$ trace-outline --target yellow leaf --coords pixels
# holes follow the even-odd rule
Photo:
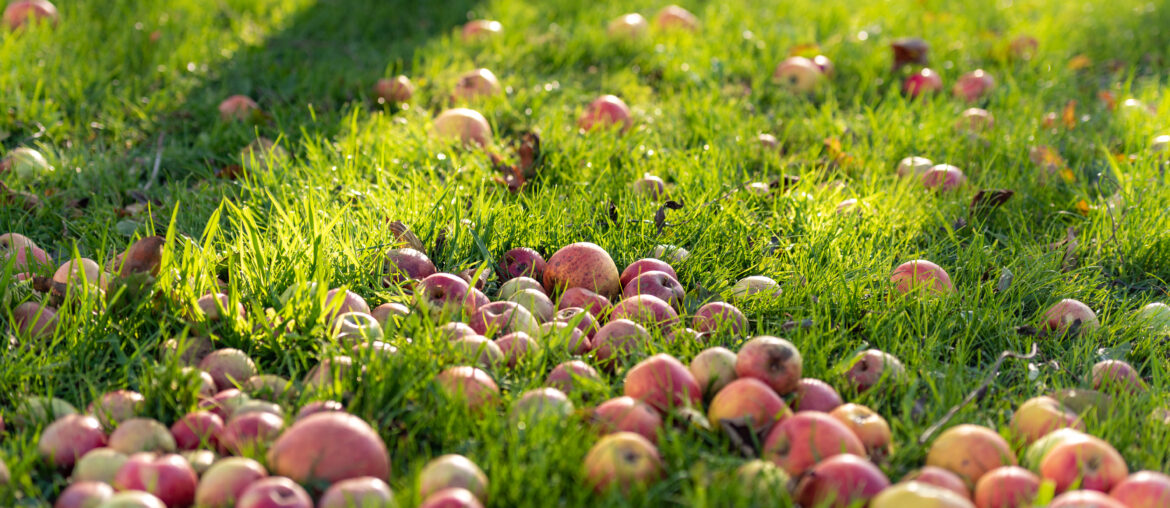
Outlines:
[[[1071,183],[1076,180],[1074,173],[1070,169],[1065,168],[1060,171],[1060,175],[1066,182]]]
[[[1068,68],[1074,71],[1083,69],[1087,67],[1092,63],[1091,59],[1084,55],[1078,55],[1069,60]]]
[[[1062,120],[1065,127],[1070,129],[1075,127],[1077,125],[1076,110],[1077,101],[1071,99],[1066,105],[1062,113]]]
[[[1076,203],[1076,208],[1079,213],[1084,216],[1088,215],[1090,208],[1088,203],[1084,200],[1081,200]]]

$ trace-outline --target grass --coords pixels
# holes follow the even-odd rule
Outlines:
[[[1170,269],[1170,188],[1148,141],[1169,128],[1164,68],[1170,53],[1170,11],[1151,2],[1117,1],[915,2],[682,2],[704,22],[699,34],[659,34],[631,42],[611,41],[604,24],[623,12],[655,13],[659,2],[428,2],[364,0],[84,1],[60,2],[60,26],[0,35],[0,142],[4,150],[31,145],[46,154],[56,171],[30,182],[0,176],[9,187],[34,193],[44,205],[30,212],[10,204],[0,208],[0,230],[25,233],[61,261],[77,255],[104,262],[139,236],[167,234],[169,258],[153,293],[87,298],[61,313],[56,335],[0,353],[0,409],[10,412],[26,395],[56,396],[83,408],[100,393],[124,387],[147,395],[146,414],[168,423],[195,406],[195,389],[161,348],[166,339],[187,337],[194,300],[223,280],[253,319],[214,326],[215,345],[246,350],[264,372],[299,380],[321,359],[340,350],[327,342],[319,297],[281,307],[284,288],[305,281],[348,287],[374,304],[404,299],[400,290],[380,287],[381,247],[393,240],[387,221],[402,220],[419,234],[436,265],[449,272],[495,260],[511,247],[530,246],[548,255],[569,242],[595,241],[623,267],[662,243],[685,246],[693,255],[677,267],[692,311],[705,300],[722,298],[741,276],[764,274],[782,283],[784,294],[743,304],[755,334],[785,335],[802,350],[805,374],[847,389],[840,370],[853,353],[872,346],[894,353],[909,367],[909,381],[895,389],[847,395],[889,419],[898,448],[884,470],[894,480],[921,465],[928,449],[917,437],[977,386],[1000,351],[1040,347],[1033,361],[1007,360],[985,396],[952,419],[1005,430],[1014,406],[1057,388],[1086,387],[1089,366],[1103,358],[1126,359],[1138,367],[1152,388],[1141,396],[1116,398],[1105,413],[1085,415],[1088,430],[1121,450],[1131,469],[1167,470],[1170,427],[1151,416],[1170,384],[1164,335],[1135,323],[1134,310],[1165,297]],[[440,397],[430,380],[443,367],[461,362],[433,337],[433,324],[413,316],[390,336],[401,352],[391,361],[360,359],[365,371],[342,376],[332,389],[300,399],[341,399],[380,430],[394,463],[393,488],[404,505],[417,504],[417,470],[441,453],[465,453],[491,478],[490,506],[682,505],[717,506],[748,504],[727,474],[743,461],[720,432],[670,430],[659,441],[668,476],[645,490],[598,495],[581,486],[580,462],[596,438],[582,415],[520,429],[509,424],[505,411],[476,416]],[[518,195],[497,186],[489,157],[432,138],[428,119],[445,107],[456,76],[480,65],[496,72],[509,94],[474,104],[491,121],[499,145],[530,129],[541,133],[540,175]],[[995,128],[977,137],[955,133],[954,122],[967,105],[947,96],[912,102],[899,94],[887,44],[899,36],[920,36],[931,43],[930,61],[949,87],[962,72],[983,67],[1000,86],[979,105],[995,114]],[[36,456],[38,429],[9,429],[0,448],[14,478],[0,505],[45,506],[68,482]],[[793,96],[768,83],[772,69],[795,47],[812,42],[834,61],[837,75],[817,98]],[[899,262],[930,258],[950,272],[958,293],[940,299],[890,299],[887,275]],[[1103,327],[1081,336],[1038,339],[1016,332],[1061,298],[1079,298],[1099,313]],[[972,182],[958,193],[933,194],[893,174],[897,160],[912,153],[960,166]],[[576,131],[576,115],[601,92],[617,94],[633,107],[637,126],[626,134]],[[235,181],[216,177],[257,135],[276,140],[293,154],[291,160]],[[514,370],[493,369],[508,404],[569,354],[550,349]],[[669,226],[659,231],[652,222],[660,204],[631,194],[630,183],[644,172],[663,176],[682,209],[665,212]],[[420,90],[406,109],[376,103],[369,90],[378,77],[409,74]],[[220,123],[214,106],[236,92],[255,97],[267,115],[261,122]],[[482,16],[505,25],[504,36],[479,46],[461,43],[456,26]],[[1044,178],[1027,153],[1037,145],[1053,146],[1068,162],[1068,178]],[[1014,189],[1015,197],[986,216],[967,215],[976,189]],[[785,177],[800,177],[795,187],[763,197],[728,191],[743,183]],[[252,329],[267,307],[294,321],[294,331],[278,338]],[[1038,38],[1040,50],[1029,62],[1004,58],[1007,41],[1024,33]],[[655,344],[685,361],[713,343],[735,347],[743,339],[719,336],[706,343]],[[621,373],[593,393],[572,395],[579,409],[621,393]],[[7,309],[27,297],[7,267],[0,274]],[[1075,100],[1075,126],[1043,127],[1042,115],[1061,111]],[[1138,99],[1155,111],[1109,106],[1098,94]],[[761,151],[754,136],[774,132],[785,152]],[[864,212],[839,216],[834,206],[847,197],[861,200]],[[811,327],[782,332],[785,321],[808,319]],[[1010,288],[995,291],[1004,269],[1012,273]],[[127,205],[149,203],[144,212],[127,214]],[[828,147],[836,139],[847,160]]]

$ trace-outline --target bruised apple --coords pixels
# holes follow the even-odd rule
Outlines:
[[[656,480],[663,475],[663,466],[656,446],[641,435],[630,432],[618,432],[603,437],[592,447],[584,459],[584,471],[586,482],[599,492],[612,488],[627,490],[636,485],[643,485]]]
[[[800,353],[790,341],[770,336],[758,336],[744,344],[737,355],[736,366],[736,375],[741,378],[748,377],[759,379],[779,394],[784,395],[792,392],[797,388],[802,372],[802,358]]]

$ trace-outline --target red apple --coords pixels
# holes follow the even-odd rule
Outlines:
[[[254,362],[246,353],[238,349],[224,348],[212,352],[200,362],[199,368],[209,373],[215,381],[217,387],[220,391],[234,388],[244,383],[258,373]]]
[[[480,19],[471,21],[462,26],[461,33],[463,40],[468,42],[484,40],[501,34],[503,29],[502,24],[497,21]]]
[[[454,108],[443,111],[435,118],[433,123],[435,132],[440,138],[452,140],[456,139],[465,145],[473,144],[483,147],[490,145],[492,140],[492,129],[482,114],[477,111],[465,108]]]
[[[296,417],[296,420],[301,420],[316,413],[335,412],[345,411],[343,407],[339,402],[326,400],[324,401],[313,401],[303,406],[299,411]]]
[[[803,378],[798,382],[793,403],[797,411],[812,411],[829,412],[843,404],[841,397],[831,385],[815,378]]]
[[[931,160],[921,157],[915,156],[911,156],[902,159],[897,166],[896,172],[899,177],[903,177],[912,176],[920,178],[935,164]]]
[[[423,500],[419,508],[483,508],[482,504],[470,491],[460,488],[448,488],[435,493]]]
[[[221,119],[226,122],[248,120],[259,108],[258,104],[248,96],[242,95],[232,95],[219,104],[218,109]]]
[[[61,265],[53,275],[52,284],[52,290],[57,296],[62,297],[96,291],[105,291],[108,281],[108,276],[95,261],[85,258],[68,261]]]
[[[483,68],[474,70],[469,71],[460,76],[455,86],[454,93],[455,97],[464,100],[473,100],[477,98],[503,94],[503,90],[497,77],[490,70]]]
[[[223,419],[229,418],[236,408],[251,399],[248,396],[237,389],[231,389],[218,392],[213,397],[201,399],[197,409],[210,411]]]
[[[619,127],[622,132],[627,130],[633,125],[632,113],[624,101],[613,95],[602,95],[590,103],[578,119],[578,127],[586,132],[595,129],[600,129],[604,130]],[[599,291],[611,297],[611,293]],[[546,278],[546,287],[550,287]]]
[[[923,68],[916,73],[906,78],[902,88],[904,93],[911,98],[916,98],[923,95],[933,94],[943,90],[943,83],[941,77],[929,68]]]
[[[674,269],[667,263],[661,260],[654,258],[644,258],[636,261],[627,266],[621,273],[619,283],[623,288],[629,284],[634,278],[643,273],[655,271],[666,273],[672,278],[677,281],[678,277]]]
[[[592,339],[593,348],[600,364],[604,367],[615,368],[615,362],[621,362],[632,354],[643,353],[652,340],[650,333],[642,326],[627,319],[613,319],[600,329]]]
[[[500,262],[500,267],[508,278],[525,277],[529,277],[536,280],[542,279],[546,264],[544,259],[539,252],[533,249],[521,247],[523,248],[513,248],[505,253]]]
[[[699,308],[695,313],[693,324],[694,329],[700,333],[714,332],[725,329],[735,335],[740,335],[748,329],[748,322],[742,311],[729,303],[721,302],[710,302]]]
[[[385,254],[384,271],[387,275],[384,279],[384,285],[388,286],[392,283],[401,284],[411,281],[424,279],[436,273],[436,268],[432,261],[423,253],[414,249],[405,247],[387,250]]]
[[[98,506],[98,508],[168,508],[165,504],[156,497],[148,493],[139,491],[130,491],[126,492],[118,492]]]
[[[1051,449],[1040,463],[1039,468],[1040,475],[1045,479],[1055,481],[1057,492],[1063,492],[1075,484],[1084,489],[1108,492],[1117,484],[1124,480],[1129,474],[1128,467],[1121,455],[1108,443],[1095,437],[1088,439],[1063,443]]]
[[[786,59],[777,66],[772,78],[773,82],[779,84],[787,90],[796,93],[806,94],[816,91],[825,80],[825,74],[818,65],[808,58],[798,56],[794,56]]]
[[[1062,332],[1067,331],[1075,324],[1079,324],[1081,330],[1090,331],[1099,328],[1099,321],[1094,311],[1084,303],[1074,299],[1063,299],[1046,311],[1044,315],[1045,327],[1051,331]]]
[[[1138,374],[1135,368],[1126,362],[1119,360],[1105,360],[1097,363],[1091,368],[1091,378],[1094,389],[1109,392],[1123,391],[1135,395],[1146,391],[1145,383]]]
[[[383,78],[378,80],[375,85],[373,90],[375,94],[381,102],[394,103],[403,103],[408,101],[412,98],[415,88],[413,84],[407,76],[400,75],[393,78]]]
[[[477,365],[487,368],[505,362],[505,356],[501,348],[495,343],[483,336],[472,335],[470,336],[463,336],[453,340],[450,343],[458,360],[474,360]]]
[[[614,306],[608,317],[609,321],[627,319],[649,328],[661,330],[668,330],[678,323],[679,319],[677,313],[668,302],[652,295],[642,294],[628,297],[622,300]]]
[[[318,480],[332,482],[365,476],[388,480],[390,473],[390,459],[384,443],[377,433],[361,418],[341,412],[328,412],[313,415],[297,421],[282,434],[272,445],[267,454],[267,462],[272,472],[303,482]]]
[[[610,308],[610,301],[605,297],[588,289],[577,287],[573,287],[566,290],[561,296],[558,306],[558,310],[563,311],[570,308],[578,308],[583,309],[589,313],[592,317],[599,318],[608,315]]]
[[[584,468],[586,480],[594,489],[599,492],[614,488],[627,490],[636,485],[643,485],[655,481],[663,475],[663,469],[660,457],[656,446],[641,435],[630,432],[618,432],[603,437],[593,446],[584,459]]]
[[[237,455],[266,448],[266,445],[278,436],[284,426],[284,421],[282,417],[268,412],[249,412],[231,418],[218,437],[220,453]]]
[[[971,499],[971,491],[961,477],[950,471],[939,467],[931,466],[925,466],[908,474],[901,479],[900,483],[915,482],[927,484],[931,485],[954,492],[965,499]]]
[[[865,455],[864,445],[850,429],[828,414],[819,412],[799,412],[783,420],[770,431],[765,439],[762,456],[781,467],[793,477],[803,474],[818,462],[832,456],[840,454]]]
[[[878,467],[864,458],[853,455],[844,454],[830,457],[818,463],[809,470],[808,474],[802,477],[796,487],[794,496],[802,506],[815,507],[847,508],[859,502],[863,503],[874,497],[884,489],[890,486],[890,481]]]
[[[702,390],[686,366],[673,357],[665,354],[658,354],[641,361],[627,372],[624,387],[624,394],[647,403],[663,412],[673,408],[694,407],[701,407]]]
[[[559,293],[567,289],[578,287],[593,291],[608,299],[619,294],[621,289],[618,284],[619,276],[616,266],[610,256],[601,247],[591,243],[582,242],[565,246],[552,255],[547,262],[543,280],[545,288],[550,294]]]
[[[316,508],[388,508],[395,505],[393,494],[389,486],[382,479],[367,477],[361,477],[338,482],[329,487],[321,497]]]
[[[299,485],[291,479],[282,477],[270,477],[255,481],[241,492],[235,508],[313,508],[313,501],[307,492]]]
[[[785,403],[769,386],[755,378],[740,378],[731,382],[716,394],[708,408],[708,420],[712,425],[717,425],[724,420],[741,421],[758,431],[791,415],[791,411]]]
[[[1013,508],[1032,505],[1040,488],[1040,478],[1026,469],[1016,466],[1004,466],[990,471],[983,475],[975,485],[974,494],[975,503],[978,508]]]
[[[242,303],[239,302],[233,307],[229,296],[222,293],[209,293],[200,297],[196,302],[197,309],[200,314],[210,321],[216,321],[225,315],[235,315],[241,318],[246,317],[246,311]]]
[[[117,472],[126,461],[128,456],[110,448],[96,448],[83,455],[74,465],[71,478],[72,482],[96,482],[112,484]]]
[[[370,309],[367,302],[360,295],[342,288],[334,288],[326,292],[325,303],[323,308],[330,311],[326,316],[326,321],[332,321],[338,316],[352,312],[358,312],[366,314],[370,314]]]
[[[1078,490],[1065,493],[1054,498],[1047,506],[1047,508],[1129,508],[1121,502],[1111,497],[1096,491],[1084,490]]]
[[[486,500],[488,491],[488,478],[476,464],[464,456],[455,454],[439,456],[427,463],[419,474],[419,494],[421,498],[426,498],[437,492],[451,488],[459,488],[467,490],[480,500]]]
[[[353,365],[353,359],[348,356],[340,355],[331,357],[324,358],[306,374],[303,383],[307,391],[319,390],[333,386],[340,380],[347,377],[350,369]]]
[[[425,278],[416,285],[414,292],[416,306],[436,321],[448,316],[458,315],[469,293],[470,288],[467,282],[458,276],[446,273],[438,273]]]
[[[50,256],[30,239],[17,233],[7,233],[0,236],[0,262],[6,262],[15,257],[13,268],[15,272],[27,272],[34,271],[40,267],[52,267],[52,260]],[[0,162],[0,173],[4,172],[4,167],[23,163],[13,162],[19,159],[40,159],[33,163],[48,167],[40,153],[30,149],[25,150],[17,149],[7,158]]]
[[[136,453],[129,458],[116,475],[113,486],[119,491],[136,490],[147,492],[157,497],[169,507],[178,507],[187,506],[193,503],[198,482],[198,476],[185,458],[176,454],[159,455],[152,453]]]
[[[757,336],[744,344],[737,355],[735,371],[738,377],[758,378],[782,396],[792,392],[797,388],[802,372],[802,358],[799,352],[791,342],[780,338],[769,336]]]
[[[1025,444],[1029,445],[1042,437],[1059,428],[1073,428],[1084,431],[1084,425],[1076,413],[1063,406],[1060,402],[1049,396],[1040,396],[1025,401],[1014,413],[1011,420],[1011,429],[1016,436],[1022,439]]]
[[[953,284],[947,272],[935,263],[921,259],[906,262],[896,267],[890,278],[891,283],[895,285],[895,290],[899,293],[904,294],[925,289],[936,294],[946,294],[954,292]]]
[[[462,366],[449,368],[443,371],[436,377],[436,381],[442,390],[450,397],[461,399],[473,410],[478,410],[494,404],[499,397],[499,388],[489,375],[482,370],[472,367]]]
[[[1110,492],[1110,496],[1116,499],[1129,508],[1158,508],[1170,506],[1170,476],[1156,471],[1139,471],[1129,476],[1124,480],[1118,483]]]
[[[523,332],[515,332],[501,337],[495,340],[495,344],[501,351],[504,357],[506,364],[510,367],[515,367],[521,360],[529,354],[537,352],[541,349],[540,345],[530,336]]]
[[[197,411],[188,414],[171,426],[171,433],[179,450],[193,450],[204,446],[215,448],[218,444],[218,435],[224,430],[224,422],[218,415],[205,411]]]
[[[648,197],[651,199],[658,199],[664,195],[666,190],[666,185],[664,180],[657,176],[646,173],[640,178],[634,181],[632,185],[633,194]]]
[[[994,78],[981,69],[963,74],[957,81],[952,90],[953,95],[958,98],[971,102],[975,101],[992,91],[996,87],[996,82]]]
[[[296,395],[296,388],[292,386],[290,381],[280,376],[269,374],[260,374],[250,378],[245,384],[245,388],[248,394],[264,400],[275,401],[279,401],[287,395]]]
[[[57,508],[93,508],[101,505],[105,501],[114,496],[115,491],[109,484],[91,481],[74,482],[60,494],[52,507]]]
[[[697,17],[692,13],[684,8],[674,4],[663,7],[654,18],[654,23],[655,27],[661,30],[667,30],[676,29],[690,31],[696,31],[699,27],[699,23]]]
[[[868,407],[853,403],[847,403],[834,409],[829,414],[848,427],[861,441],[871,458],[876,461],[883,461],[893,453],[893,437],[888,422],[880,415]]]
[[[922,175],[922,183],[925,188],[942,192],[955,190],[967,183],[966,177],[960,169],[954,166],[946,164],[940,164],[932,167],[927,172]]]
[[[969,487],[973,487],[984,474],[999,467],[1016,465],[1016,457],[1008,443],[996,432],[988,428],[969,424],[961,424],[946,430],[936,438],[930,449],[926,458],[926,465],[944,468],[958,475]]]
[[[906,375],[905,368],[901,361],[893,355],[876,349],[870,349],[857,354],[851,361],[851,365],[845,376],[850,384],[860,392],[865,391],[887,380],[892,383],[901,384],[905,379]]]
[[[107,438],[99,421],[95,418],[87,416],[72,414],[58,419],[44,429],[39,439],[38,450],[43,459],[59,468],[66,469],[72,468],[76,461],[90,451],[107,445]]]
[[[652,407],[631,397],[623,396],[611,399],[597,406],[592,413],[592,420],[600,429],[603,433],[608,434],[623,431],[636,433],[642,436],[652,443],[657,443],[658,430],[662,427],[662,419]]]
[[[736,379],[735,365],[737,358],[734,352],[722,347],[713,347],[702,351],[691,362],[689,369],[704,392],[704,396],[710,396],[717,393],[730,383]]]
[[[490,337],[498,333],[502,335],[515,332],[522,332],[532,335],[537,335],[540,328],[539,324],[529,311],[515,302],[493,302],[478,309],[470,319],[470,325],[478,334]]]
[[[1051,432],[1037,440],[1026,448],[1023,458],[1023,465],[1030,470],[1038,473],[1040,464],[1050,451],[1058,445],[1071,442],[1083,441],[1092,437],[1080,430],[1069,428],[1061,428]]]
[[[572,360],[557,365],[550,373],[546,380],[546,384],[560,390],[565,393],[570,393],[575,389],[589,389],[591,385],[597,385],[603,382],[596,370],[581,360]]]
[[[269,476],[263,465],[252,459],[240,457],[228,457],[215,462],[203,475],[198,484],[195,495],[195,506],[210,508],[232,508],[245,489],[253,483]]]
[[[47,0],[15,0],[8,4],[3,13],[3,19],[8,28],[14,31],[31,22],[44,22],[53,26],[57,25],[59,16],[56,7]]]
[[[636,39],[644,36],[648,28],[648,24],[644,17],[637,13],[630,13],[618,17],[610,22],[607,26],[607,33],[612,37],[622,39]]]
[[[104,428],[113,428],[119,423],[135,416],[145,402],[144,398],[140,393],[128,390],[118,390],[105,393],[97,400],[90,404],[88,412],[97,418],[102,424]]]
[[[677,308],[681,306],[685,299],[686,291],[673,275],[659,271],[647,271],[641,273],[632,279],[623,289],[622,297],[627,299],[639,295],[648,295],[657,297]]]
[[[156,420],[144,418],[132,418],[121,423],[109,436],[109,447],[127,455],[142,452],[175,452],[176,444],[168,428]]]
[[[19,304],[12,311],[15,326],[14,330],[18,336],[36,339],[50,338],[55,332],[57,323],[56,310],[52,307],[35,303],[30,301]]]
[[[437,328],[436,331],[439,338],[447,340],[453,340],[462,336],[477,335],[474,329],[465,323],[461,322],[453,321],[445,324]]]
[[[486,264],[478,264],[459,271],[457,275],[468,283],[471,288],[482,291],[490,280],[492,272]]]

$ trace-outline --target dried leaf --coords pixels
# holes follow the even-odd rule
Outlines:
[[[928,65],[929,44],[924,40],[920,38],[902,38],[894,40],[890,45],[893,52],[893,69],[896,70],[905,65],[911,64],[924,65]]]
[[[970,211],[972,215],[985,213],[1004,204],[1014,196],[1014,191],[1009,189],[982,189],[974,197],[970,206]]]
[[[1083,216],[1088,216],[1090,209],[1088,202],[1082,199],[1078,201],[1075,205],[1077,212]]]
[[[667,200],[655,213],[654,223],[659,234],[663,233],[664,228],[668,225],[666,221],[666,209],[677,210],[683,208],[683,203],[671,200]]]
[[[611,223],[616,223],[619,221],[619,217],[618,210],[615,203],[611,200],[607,202],[606,211],[607,217]]]
[[[1105,102],[1106,106],[1109,111],[1114,111],[1116,108],[1116,95],[1110,91],[1106,90],[1098,91],[1098,97],[1101,101]]]
[[[1061,115],[1063,124],[1066,128],[1071,129],[1077,125],[1076,110],[1077,100],[1070,100],[1064,108]]]
[[[216,171],[215,175],[220,179],[235,180],[243,176],[245,172],[243,166],[236,164],[231,164]]]
[[[421,252],[425,252],[425,248],[420,240],[410,229],[406,224],[401,221],[395,220],[388,225],[395,237],[396,241],[406,245],[413,249]]]
[[[1069,61],[1068,66],[1068,70],[1081,70],[1090,66],[1092,62],[1090,58],[1082,54],[1075,56]]]
[[[1002,269],[995,290],[996,293],[1003,293],[1009,289],[1014,279],[1014,274],[1006,267]]]
[[[526,132],[521,135],[520,142],[517,152],[519,159],[520,174],[526,178],[530,179],[536,177],[536,168],[541,159],[541,141],[539,136],[534,132]]]

